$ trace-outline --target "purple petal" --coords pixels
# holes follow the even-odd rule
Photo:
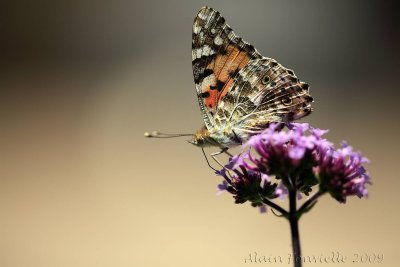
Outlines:
[[[267,212],[267,208],[266,205],[262,205],[264,206],[260,206],[259,209],[260,213],[266,213]]]
[[[282,201],[288,194],[288,189],[284,186],[282,182],[280,182],[275,191],[275,193]]]
[[[306,149],[303,147],[292,147],[291,149],[290,147],[289,153],[289,157],[294,160],[299,160],[304,156]]]
[[[261,172],[261,177],[262,181],[269,182],[271,181],[270,177],[266,174],[262,173]]]
[[[315,128],[311,127],[311,131],[310,129],[312,135],[316,137],[318,139],[319,139],[325,134],[329,132],[329,130],[325,130],[317,128]]]
[[[217,189],[217,195],[221,195],[224,191],[226,191],[228,187],[228,183],[224,180],[221,184],[218,184]]]
[[[307,123],[293,123],[293,130],[301,134],[302,134],[307,131],[310,127],[311,126]]]

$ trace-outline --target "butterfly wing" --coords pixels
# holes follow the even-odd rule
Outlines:
[[[220,125],[230,125],[236,135],[242,140],[246,140],[249,135],[258,133],[267,127],[270,122],[289,122],[303,117],[307,115],[311,112],[311,103],[313,100],[309,93],[309,88],[308,84],[301,82],[295,75],[293,71],[284,67],[273,59],[267,58],[262,58],[249,61],[247,65],[237,73],[231,86],[220,102],[217,109],[217,123]]]
[[[229,90],[233,85],[235,76],[247,65],[249,61],[263,58],[253,46],[244,41],[233,33],[232,29],[225,23],[225,19],[221,16],[219,12],[207,7],[203,7],[196,16],[193,26],[192,51],[192,62],[194,79],[199,103],[205,124],[208,130],[212,130],[215,126],[215,116],[218,104],[227,94]]]

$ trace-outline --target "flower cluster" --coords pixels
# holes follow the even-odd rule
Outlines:
[[[249,201],[251,202],[252,206],[264,208],[264,204],[263,200],[266,198],[274,198],[278,196],[276,193],[277,183],[271,183],[271,179],[266,174],[248,169],[244,167],[244,159],[249,153],[232,157],[228,165],[227,164],[223,170],[216,172],[225,178],[223,182],[217,186],[220,194],[225,189],[233,195],[237,204]]]
[[[341,202],[345,202],[347,196],[354,196],[363,197],[367,196],[366,184],[371,182],[362,164],[368,161],[358,152],[353,152],[352,148],[344,143],[341,148],[336,150],[330,142],[322,137],[328,131],[315,128],[305,123],[290,123],[287,131],[280,130],[280,124],[272,124],[260,134],[252,136],[244,146],[249,149],[242,153],[231,158],[228,164],[216,174],[224,177],[223,183],[218,186],[220,192],[225,190],[233,194],[237,203],[251,202],[253,206],[261,206],[265,205],[265,199],[282,198],[290,191],[294,191],[308,195],[314,186],[319,185],[319,195],[328,192],[336,199]]]
[[[342,142],[341,148],[337,150],[329,147],[320,151],[318,163],[316,171],[319,174],[321,190],[329,192],[334,198],[343,203],[347,202],[345,197],[355,195],[359,197],[359,198],[368,196],[368,192],[366,188],[366,184],[371,184],[371,180],[362,164],[370,161],[364,157],[358,152],[354,152],[351,146],[348,146],[346,142]]]

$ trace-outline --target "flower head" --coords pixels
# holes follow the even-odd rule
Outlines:
[[[368,196],[368,193],[366,188],[366,184],[371,184],[371,180],[362,164],[370,161],[362,156],[360,152],[353,152],[352,146],[348,146],[346,142],[342,142],[342,148],[335,150],[332,148],[327,148],[321,151],[317,169],[320,179],[320,188],[329,192],[334,198],[345,204],[347,196],[357,196],[360,198]]]
[[[257,206],[264,210],[265,199],[279,198],[284,199],[290,190],[297,192],[297,197],[301,198],[301,193],[308,195],[314,186],[319,185],[320,194],[328,192],[336,199],[341,202],[345,202],[347,196],[366,197],[367,193],[366,184],[371,183],[365,169],[362,164],[368,162],[359,152],[353,152],[352,148],[343,141],[341,149],[335,149],[332,143],[322,137],[328,131],[312,127],[305,123],[290,123],[286,131],[281,129],[280,124],[273,124],[261,133],[251,137],[244,146],[250,148],[239,155],[233,156],[225,167],[216,173],[224,178],[223,183],[218,186],[218,192],[227,191],[233,194],[236,203],[243,203],[249,200],[253,206]]]
[[[224,181],[218,185],[218,192],[225,190],[231,193],[235,199],[235,203],[243,203],[247,201],[251,202],[252,206],[256,206],[261,208],[261,211],[265,211],[263,200],[265,198],[276,198],[275,191],[277,184],[271,183],[271,181],[267,175],[263,173],[244,168],[244,159],[242,158],[246,156],[242,154],[238,156],[232,157],[228,164],[223,167],[225,168],[216,174],[224,177]],[[239,161],[242,164],[238,164]]]
[[[246,164],[247,168],[267,173],[269,175],[273,175],[278,179],[285,179],[286,176],[296,180],[296,188],[307,195],[311,190],[311,186],[318,183],[317,179],[312,170],[317,162],[317,157],[316,152],[320,146],[327,145],[327,141],[321,138],[325,131],[309,127],[309,124],[291,123],[288,131],[275,131],[275,125],[273,124],[266,130],[260,134],[251,137],[246,145],[252,147],[260,157],[248,157],[252,164]],[[296,179],[298,177],[302,177],[302,179]],[[287,185],[288,181],[283,182]]]

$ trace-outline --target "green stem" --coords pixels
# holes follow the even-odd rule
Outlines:
[[[305,202],[303,204],[298,210],[298,211],[299,219],[305,210],[306,211],[311,205],[314,205],[317,200],[320,196],[324,194],[324,192],[320,190],[311,197]]]
[[[281,213],[284,217],[287,217],[288,216],[288,212],[284,209],[278,205],[268,199],[264,198],[263,199],[263,203],[267,205]]]

